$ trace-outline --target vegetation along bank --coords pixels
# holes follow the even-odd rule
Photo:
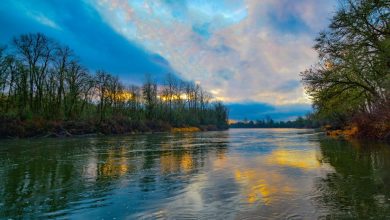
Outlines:
[[[83,66],[70,48],[40,33],[26,34],[14,38],[9,45],[0,47],[0,137],[68,136],[100,133],[105,134],[118,134],[140,132],[151,132],[170,131],[175,128],[195,127],[200,130],[219,130],[228,128],[228,109],[220,102],[214,101],[211,95],[197,84],[181,80],[168,73],[163,82],[158,83],[150,76],[146,75],[144,85],[127,85],[120,81],[118,77],[103,70],[99,70],[93,73]]]
[[[320,33],[316,40],[314,48],[318,53],[319,59],[315,65],[301,73],[303,82],[306,88],[307,93],[312,98],[315,110],[314,114],[317,119],[328,125],[327,129],[329,134],[337,135],[337,132],[352,137],[390,140],[390,15],[389,10],[390,4],[388,0],[358,0],[354,1],[340,1],[341,6],[332,19],[328,29]],[[338,132],[331,131],[338,130]]]

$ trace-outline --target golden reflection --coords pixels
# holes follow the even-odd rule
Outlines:
[[[178,168],[178,164],[175,160],[177,159],[171,154],[164,154],[166,155],[162,155],[160,158],[161,169],[162,173],[170,173],[178,171],[179,167]]]
[[[216,150],[216,154],[217,158],[221,160],[225,160],[226,158],[227,148],[220,148]]]
[[[192,171],[195,167],[194,168],[194,163],[192,155],[188,152],[185,152],[185,153],[181,155],[167,154],[163,155],[160,157],[161,171],[163,173],[172,173],[180,171],[180,170],[184,172],[188,172]]]
[[[125,175],[130,169],[126,153],[126,149],[122,147],[119,151],[114,149],[112,149],[108,150],[107,155],[108,155],[106,161],[105,159],[105,163],[101,165],[100,170],[100,175],[108,177],[121,176]]]
[[[288,194],[295,191],[295,187],[291,186],[287,179],[282,175],[264,170],[259,171],[254,169],[249,169],[244,171],[238,170],[234,170],[234,176],[236,181],[242,184],[244,193],[246,197],[248,203],[255,203],[261,200],[265,205],[269,205],[274,199],[277,195],[284,194]]]
[[[229,161],[227,155],[226,157],[227,149],[225,148],[217,148],[215,154],[215,160],[213,160],[213,169],[216,170],[225,169],[228,165],[229,167]]]
[[[180,166],[183,171],[188,172],[192,170],[193,168],[193,160],[192,156],[188,153],[185,153],[181,159],[180,164]]]
[[[317,156],[314,151],[295,151],[281,150],[277,150],[270,153],[272,154],[267,157],[267,162],[271,164],[276,164],[282,166],[287,166],[296,168],[307,169],[314,169],[319,167],[320,166],[320,162],[318,161]]]
[[[271,153],[254,158],[250,161],[243,161],[237,157],[234,161],[224,161],[222,164],[219,159],[214,162],[215,167],[225,166],[225,169],[229,169],[233,170],[233,175],[236,182],[240,184],[241,190],[247,203],[254,203],[261,202],[266,205],[276,202],[293,193],[304,188],[306,183],[304,181],[291,179],[283,172],[288,172],[288,170],[281,172],[280,169],[272,169],[276,165],[284,167],[289,167],[301,169],[303,171],[307,171],[319,168],[321,165],[318,160],[318,156],[314,150],[310,151],[291,151],[282,149],[280,150],[276,150]],[[240,168],[234,167],[238,163]],[[253,166],[254,162],[257,166]],[[247,164],[252,166],[247,167]]]

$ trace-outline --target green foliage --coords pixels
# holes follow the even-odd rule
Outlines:
[[[331,121],[336,124],[341,125],[351,120],[354,115],[364,112],[372,113],[378,104],[389,100],[390,94],[390,85],[389,81],[390,77],[390,28],[389,24],[390,20],[390,2],[386,0],[343,0],[338,10],[332,19],[328,30],[321,32],[316,40],[315,48],[319,55],[319,62],[311,68],[306,70],[302,73],[302,80],[306,88],[307,93],[311,96],[317,116],[322,119]]]

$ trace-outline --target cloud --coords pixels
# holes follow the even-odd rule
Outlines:
[[[158,54],[146,50],[138,44],[129,41],[121,35],[114,31],[111,26],[104,22],[99,14],[94,8],[82,1],[64,1],[58,0],[46,1],[42,0],[30,1],[18,1],[4,0],[0,2],[0,26],[4,28],[0,37],[1,44],[9,43],[12,38],[21,34],[30,33],[41,32],[60,41],[62,43],[70,46],[80,58],[82,63],[93,71],[99,69],[103,69],[121,77],[124,81],[138,83],[142,81],[145,73],[153,74],[155,78],[161,79],[169,72],[175,72],[166,59]]]
[[[276,88],[276,91],[283,93],[288,93],[294,90],[299,88],[301,84],[300,81],[296,80],[291,80],[283,82],[280,86]]]
[[[130,41],[135,42],[148,50],[155,52],[167,59],[174,69],[181,73],[184,78],[200,82],[207,90],[212,90],[215,95],[222,100],[230,102],[240,102],[244,101],[263,102],[276,105],[311,103],[304,94],[303,88],[299,83],[299,73],[316,61],[316,54],[312,49],[313,39],[317,32],[324,28],[332,10],[332,1],[324,0],[315,1],[307,0],[287,1],[255,0],[237,1],[227,0],[205,1],[196,0],[192,1],[164,1],[160,0],[126,1],[90,0],[89,2],[116,31]],[[134,31],[127,31],[131,26]]]
[[[230,103],[258,103],[259,111],[264,110],[264,105],[272,108],[283,117],[287,118],[293,115],[304,114],[310,103],[300,82],[299,73],[315,62],[317,55],[312,49],[313,39],[319,31],[325,28],[335,4],[335,0],[215,0],[211,1],[197,0],[134,0],[130,1],[118,0],[85,0],[73,1],[51,0],[20,1],[4,0],[0,2],[0,26],[4,29],[0,38],[1,43],[7,43],[13,36],[28,32],[42,32],[57,39],[73,48],[84,65],[93,70],[104,69],[120,77],[126,82],[142,82],[145,73],[150,73],[160,81],[168,71],[182,78],[198,82],[218,99]],[[292,110],[290,115],[279,110],[285,108]],[[242,107],[241,116],[247,114],[247,109]],[[294,106],[306,106],[302,111]],[[231,115],[238,115],[234,109]]]
[[[57,24],[52,20],[41,14],[36,14],[34,15],[33,13],[32,17],[42,24],[55,29],[61,29],[58,24]]]

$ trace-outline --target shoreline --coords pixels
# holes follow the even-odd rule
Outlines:
[[[193,126],[189,125],[173,126],[166,122],[160,121],[151,121],[147,120],[143,121],[134,121],[126,119],[113,119],[101,121],[90,120],[76,121],[54,121],[41,119],[37,120],[2,119],[4,120],[0,120],[0,139],[18,139],[41,138],[56,138],[79,137],[105,136],[116,135],[152,134],[165,133],[183,133],[209,131],[219,131],[226,130],[226,128],[222,128],[215,125],[203,125]]]
[[[337,139],[341,139],[349,141],[352,140],[368,140],[379,141],[387,143],[390,143],[390,133],[384,135],[380,137],[376,136],[378,137],[367,136],[358,125],[355,124],[351,124],[351,125],[344,126],[346,127],[336,129],[329,126],[324,126],[324,127],[320,129],[325,132],[326,136]]]
[[[256,128],[230,128],[232,127],[219,128],[215,125],[204,125],[194,126],[186,125],[174,127],[165,122],[159,121],[135,121],[120,119],[105,120],[101,122],[92,120],[76,121],[66,121],[36,120],[4,119],[0,121],[0,139],[24,139],[47,138],[78,138],[89,137],[118,136],[144,134],[190,133],[212,131],[222,131],[232,129],[258,129]],[[319,128],[259,128],[262,129],[312,129],[321,131],[328,137],[338,139],[349,140],[367,140],[382,141],[388,143],[390,142],[390,134],[383,138],[378,138],[366,137],[361,134],[357,125],[349,125],[342,128],[333,128],[330,126],[326,126]]]

